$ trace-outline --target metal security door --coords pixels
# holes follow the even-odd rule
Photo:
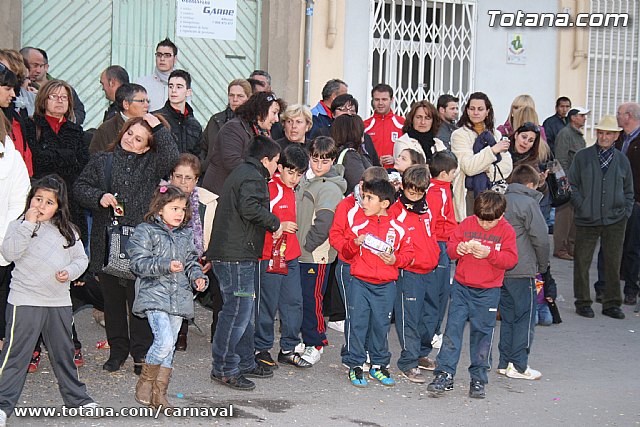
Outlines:
[[[441,94],[449,93],[464,100],[473,90],[473,73],[475,48],[476,4],[474,0],[461,1],[447,0],[372,0],[370,34],[369,82],[373,85],[380,83],[387,83],[395,89],[395,113],[405,115],[414,101],[426,99],[434,103]]]

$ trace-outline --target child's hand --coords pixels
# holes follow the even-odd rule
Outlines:
[[[461,256],[463,256],[470,253],[470,251],[466,243],[467,242],[460,242],[457,247],[456,250],[457,254]]]
[[[170,272],[174,273],[183,271],[183,264],[179,261],[175,260],[171,260],[170,265]]]
[[[395,254],[387,254],[386,252],[382,252],[378,254],[378,255],[386,265],[394,265],[396,261],[396,257]]]
[[[205,279],[203,278],[198,278],[195,280],[196,290],[199,292],[203,291],[205,289],[206,283]]]
[[[283,232],[291,233],[295,233],[297,231],[298,227],[296,223],[292,221],[286,221],[281,223],[281,225]]]
[[[56,272],[56,280],[57,280],[62,283],[64,283],[68,281],[69,279],[69,275],[67,271],[65,270],[60,271]]]
[[[207,261],[202,268],[203,273],[205,274],[211,270],[212,268],[212,263],[209,261]]]
[[[488,257],[490,253],[490,248],[486,246],[482,245],[477,245],[471,249],[471,252],[475,258],[479,259],[483,259]]]
[[[361,235],[354,239],[354,243],[358,246],[360,246],[362,245],[364,241],[366,236],[365,235]]]
[[[283,231],[283,224],[281,223],[278,229],[272,235],[274,239],[277,239],[282,235]]]
[[[394,163],[394,157],[391,155],[384,155],[380,156],[380,163],[383,165],[393,165]]]
[[[37,217],[39,216],[39,212],[37,208],[33,207],[34,208],[29,208],[25,213],[25,220],[32,223],[36,223],[37,221]]]

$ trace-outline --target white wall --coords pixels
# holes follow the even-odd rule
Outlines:
[[[520,94],[530,94],[535,101],[538,114],[541,121],[554,113],[555,100],[557,96],[556,80],[557,64],[557,42],[559,35],[559,30],[547,27],[539,28],[509,27],[503,28],[496,26],[490,27],[488,10],[499,10],[510,13],[516,13],[519,8],[526,13],[540,12],[559,13],[557,0],[540,0],[527,2],[507,0],[478,0],[477,10],[478,14],[475,63],[475,91],[485,92],[492,101],[496,118],[496,125],[504,123],[514,97]],[[508,37],[510,33],[523,34],[527,57],[525,65],[507,64]]]
[[[346,0],[345,11],[345,26],[344,30],[345,34],[344,47],[344,80],[349,86],[349,93],[355,97],[359,103],[359,114],[365,119],[368,115],[368,105],[366,105],[367,95],[370,90],[370,85],[367,79],[368,75],[369,39],[369,13],[370,4],[369,0]]]

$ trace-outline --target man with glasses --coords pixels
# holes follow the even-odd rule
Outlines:
[[[168,98],[169,90],[168,86],[170,74],[174,69],[177,60],[178,48],[168,37],[157,44],[155,55],[155,68],[152,74],[138,78],[135,82],[145,87],[150,99],[149,111],[155,111],[161,109]]]
[[[333,100],[340,95],[347,93],[348,87],[346,83],[339,79],[332,79],[325,84],[322,90],[322,98],[315,107],[313,107],[311,111],[313,116],[313,125],[311,130],[307,134],[308,138],[315,134],[317,129],[320,127],[329,127],[334,118],[331,108]]]
[[[36,91],[48,81],[56,79],[48,74],[49,69],[48,56],[45,50],[39,48],[29,47],[23,47],[20,52],[29,71],[30,86]],[[84,106],[73,86],[71,89],[72,93],[75,119],[75,124],[82,125],[86,115]]]

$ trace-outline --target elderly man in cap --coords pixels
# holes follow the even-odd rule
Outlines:
[[[581,107],[577,107],[570,110],[567,114],[568,124],[558,132],[555,141],[555,149],[556,157],[567,174],[577,152],[585,147],[586,143],[581,129],[584,127],[589,110]],[[576,230],[573,219],[574,215],[573,207],[569,202],[556,208],[554,232],[553,236],[554,244],[553,255],[558,258],[566,260],[573,260],[573,256]]]
[[[596,144],[576,153],[568,175],[572,190],[571,202],[575,210],[576,239],[574,257],[574,291],[576,314],[589,318],[594,317],[589,286],[589,269],[598,239],[603,249],[605,283],[602,314],[617,319],[623,319],[625,315],[620,308],[622,304],[619,267],[621,262],[626,224],[632,212],[634,201],[633,176],[628,158],[614,146],[621,130],[614,116],[604,115],[596,126],[597,136]]]

